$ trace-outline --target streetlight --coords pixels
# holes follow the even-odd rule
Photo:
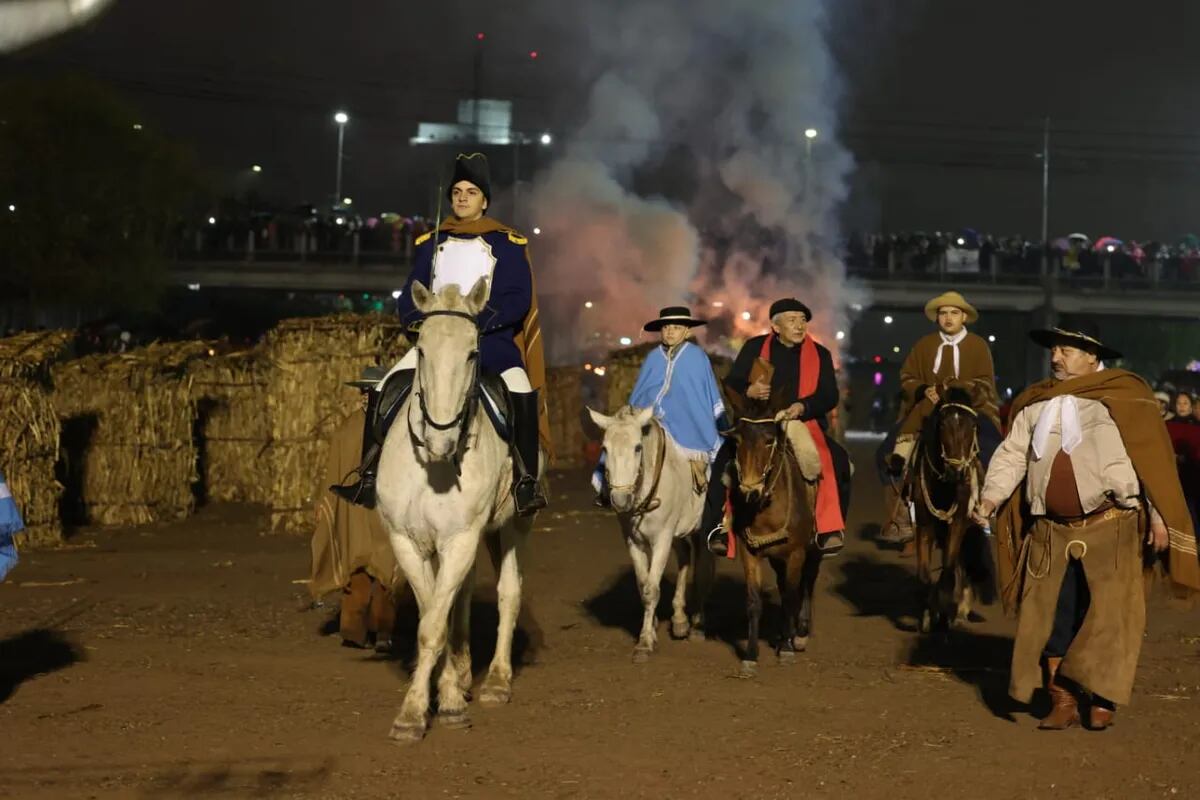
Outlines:
[[[255,173],[263,173],[263,167],[258,164],[253,164],[251,170]]]
[[[806,161],[811,159],[813,142],[819,134],[816,128],[807,128],[804,132],[806,148]]]
[[[337,111],[334,115],[333,119],[338,126],[338,137],[335,192],[334,197],[339,199],[342,195],[343,150],[345,127],[349,120],[348,114],[343,111]]]
[[[551,145],[553,141],[553,136],[548,132],[546,132],[541,135],[540,139],[540,143],[545,146]]]

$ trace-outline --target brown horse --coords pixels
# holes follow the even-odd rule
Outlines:
[[[965,388],[951,384],[938,387],[940,402],[926,421],[910,469],[909,491],[915,506],[915,536],[918,578],[925,587],[920,627],[922,632],[961,626],[968,621],[974,593],[973,585],[983,583],[988,578],[986,565],[980,565],[986,543],[981,530],[971,521],[970,514],[983,482],[984,471],[979,455],[979,423],[970,392]],[[941,564],[937,581],[933,575],[934,546],[941,550]],[[970,558],[964,557],[968,543],[973,545]]]
[[[746,415],[745,409],[734,409],[739,418],[730,434],[737,444],[736,475],[732,490],[733,530],[740,544],[747,591],[748,641],[738,676],[747,678],[756,676],[765,562],[773,568],[782,603],[782,629],[774,643],[780,663],[791,663],[806,647],[812,624],[813,591],[822,557],[815,544],[816,475],[810,480],[806,478],[783,425],[771,417],[759,418]]]

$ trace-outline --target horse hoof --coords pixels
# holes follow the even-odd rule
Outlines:
[[[678,640],[688,639],[690,630],[690,625],[687,621],[681,622],[672,621],[671,626],[671,635],[673,639]]]
[[[448,712],[439,712],[436,719],[439,726],[450,729],[461,730],[466,730],[471,728],[471,721],[467,709]]]
[[[801,653],[806,652],[809,637],[805,636],[803,637],[793,637],[793,647],[797,653]]]
[[[423,721],[419,723],[397,719],[393,723],[389,736],[393,741],[399,744],[405,744],[418,742],[422,740],[426,731],[426,726]]]
[[[506,705],[511,701],[512,692],[510,687],[501,685],[485,685],[480,692],[479,701],[481,705],[489,707],[494,707]]]
[[[797,660],[796,652],[788,650],[781,650],[777,655],[778,661],[781,666],[794,665]]]
[[[633,663],[638,664],[649,663],[652,653],[652,648],[637,647],[633,652],[632,659]]]
[[[705,642],[707,637],[704,629],[697,626],[692,626],[688,633],[688,642]]]
[[[739,669],[734,676],[741,679],[752,679],[757,677],[758,671],[758,665],[756,661],[742,660],[740,664]]]

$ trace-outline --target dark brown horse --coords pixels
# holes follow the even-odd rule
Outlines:
[[[738,443],[732,494],[733,530],[740,545],[747,590],[748,640],[739,675],[752,678],[757,672],[760,620],[763,608],[763,584],[766,563],[774,570],[782,606],[782,629],[775,640],[776,653],[782,664],[794,661],[797,652],[805,651],[811,630],[813,591],[822,557],[815,544],[815,513],[816,481],[807,481],[782,425],[771,417],[758,418],[746,409],[734,408],[738,418],[730,436]]]
[[[964,625],[969,619],[975,586],[984,586],[990,576],[985,560],[986,541],[981,530],[971,520],[970,513],[983,483],[984,471],[979,455],[979,423],[972,396],[967,389],[951,384],[938,387],[940,402],[925,423],[910,469],[909,491],[915,506],[915,534],[918,578],[925,587],[920,627],[922,633]],[[935,546],[941,551],[941,564],[935,582],[933,563]],[[992,590],[985,585],[983,590],[990,594]]]

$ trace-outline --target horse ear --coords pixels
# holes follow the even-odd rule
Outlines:
[[[654,410],[652,406],[639,410],[634,417],[634,420],[639,427],[644,427],[649,424],[652,418],[653,418]]]
[[[739,418],[744,417],[745,405],[746,401],[740,393],[727,387],[724,393],[727,405],[732,414],[732,421],[735,422]]]
[[[468,312],[473,315],[477,315],[485,306],[489,295],[489,286],[486,277],[480,277],[472,287],[465,300]]]
[[[427,287],[418,280],[414,280],[410,289],[416,308],[423,313],[429,313],[432,309],[435,298]]]
[[[588,407],[587,406],[587,411],[593,423],[601,430],[607,430],[612,421],[612,417],[607,416]]]

